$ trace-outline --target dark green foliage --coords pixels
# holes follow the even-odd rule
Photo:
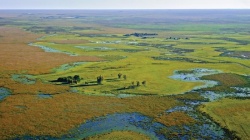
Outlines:
[[[72,83],[78,84],[76,83],[80,82],[81,79],[79,75],[75,75],[74,77],[70,76],[66,77],[59,77],[57,80],[57,82],[60,82],[70,84],[74,84]]]
[[[143,85],[145,86],[146,85],[146,81],[143,81],[142,84]]]
[[[77,81],[78,82],[82,81],[81,80],[80,76],[79,75],[75,75],[73,78],[73,80]]]
[[[59,82],[67,82],[67,78],[65,77],[60,77],[56,80]]]
[[[97,77],[97,84],[102,84],[102,82],[104,79],[102,75],[101,75]]]
[[[140,82],[138,80],[136,85],[137,85],[138,88],[140,86]]]

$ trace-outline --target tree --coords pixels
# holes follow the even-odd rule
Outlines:
[[[121,78],[122,74],[120,72],[118,75],[119,80]]]
[[[68,84],[72,84],[73,82],[73,77],[72,76],[68,76],[67,78],[67,82]]]
[[[67,77],[60,77],[56,80],[59,82],[68,82],[67,79]]]
[[[146,81],[143,81],[142,84],[143,85],[145,86],[146,85]]]
[[[75,75],[73,78],[74,81],[80,82],[81,80],[80,76],[79,75]]]
[[[127,78],[127,76],[125,75],[123,75],[124,80],[128,79]]]
[[[102,84],[102,82],[104,79],[102,75],[101,75],[97,77],[97,84]]]
[[[137,82],[137,87],[141,86],[140,85],[140,82],[138,80]]]

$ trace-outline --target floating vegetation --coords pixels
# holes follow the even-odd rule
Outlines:
[[[29,75],[17,74],[13,74],[12,77],[13,80],[24,84],[30,84],[28,85],[33,84],[37,83],[36,82],[36,80],[34,76],[33,75]]]
[[[0,87],[0,101],[4,100],[4,99],[10,95],[11,95],[11,91],[10,90],[6,88]]]

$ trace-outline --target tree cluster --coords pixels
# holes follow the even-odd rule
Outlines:
[[[76,76],[71,77],[73,76],[64,77],[60,77],[56,80],[59,82],[63,82],[69,84],[76,84],[80,82],[81,80],[80,76],[78,75],[74,75]]]
[[[135,85],[135,83],[134,80],[131,84],[132,85],[128,88],[132,88],[139,87],[142,83],[142,85],[146,86],[146,81],[142,81],[141,83],[138,81],[137,80]]]

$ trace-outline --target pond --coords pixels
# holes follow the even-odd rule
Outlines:
[[[192,138],[197,139],[202,138],[215,139],[219,139],[228,138],[223,130],[218,126],[212,122],[206,121],[204,124],[188,125],[180,127],[181,126],[174,126],[168,127],[155,121],[151,118],[143,115],[139,113],[115,113],[117,114],[112,114],[105,116],[99,117],[88,121],[82,124],[78,127],[72,130],[67,134],[57,138],[48,136],[35,136],[37,137],[27,136],[21,138],[30,139],[80,139],[95,135],[100,134],[108,133],[114,131],[132,131],[144,134],[151,138],[152,140],[163,139],[170,139],[160,132],[160,131],[164,129],[171,133],[179,133],[184,135],[176,135],[174,138],[172,135],[171,139],[190,139]]]
[[[40,93],[37,95],[38,98],[43,99],[53,98],[53,95],[50,94]]]
[[[25,84],[29,84],[29,85],[37,83],[36,82],[36,80],[34,76],[33,75],[29,75],[17,74],[12,74],[12,80],[17,81],[15,82],[19,82]]]
[[[2,87],[0,87],[0,101],[4,100],[5,98],[11,95],[11,91],[9,89]]]
[[[215,74],[220,73],[221,73],[221,71],[208,69],[202,68],[195,68],[197,69],[193,69],[184,71],[175,71],[173,76],[168,77],[175,80],[179,80],[189,82],[201,82],[205,84],[203,85],[194,87],[193,90],[198,89],[210,87],[212,87],[218,84],[216,81],[206,80],[202,80],[200,79],[202,76]]]
[[[55,72],[62,72],[70,69],[73,68],[80,66],[87,63],[88,62],[73,62],[75,63],[64,64],[59,67],[53,69],[52,71]]]

